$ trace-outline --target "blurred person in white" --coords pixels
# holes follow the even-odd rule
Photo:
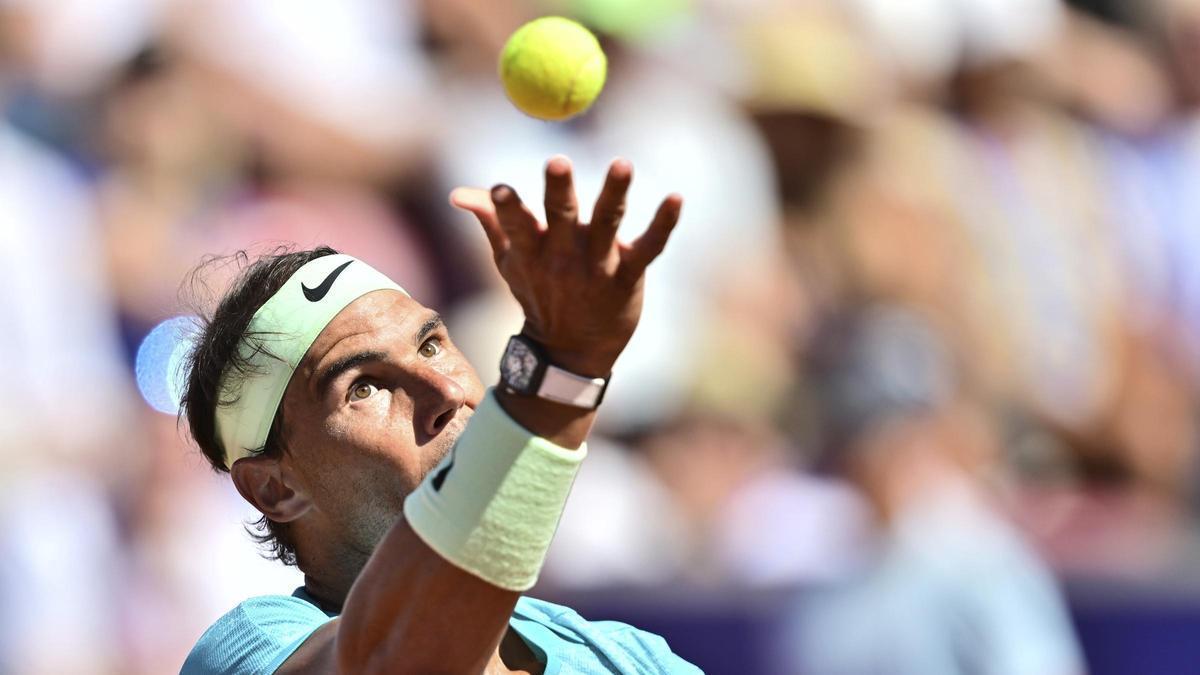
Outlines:
[[[1129,25],[1116,25],[1076,10],[1069,12],[1061,37],[1040,68],[1058,101],[1088,123],[1095,138],[1094,159],[1098,164],[1104,208],[1112,211],[1125,280],[1125,309],[1130,330],[1140,336],[1160,340],[1172,322],[1174,278],[1180,274],[1174,258],[1187,253],[1175,252],[1171,231],[1177,218],[1186,221],[1188,189],[1182,195],[1170,175],[1172,168],[1190,172],[1183,166],[1171,166],[1171,153],[1185,159],[1192,151],[1186,143],[1178,143],[1172,119],[1176,96],[1161,54]],[[1129,11],[1142,13],[1146,10],[1126,6]],[[1190,250],[1181,239],[1181,250]]]
[[[789,314],[791,338],[805,339],[814,317],[859,297],[886,297],[928,309],[958,349],[981,354],[969,362],[970,376],[989,381],[1012,371],[1006,324],[997,329],[994,311],[983,311],[979,300],[997,292],[981,259],[990,253],[966,228],[960,200],[951,188],[975,169],[961,125],[937,106],[959,49],[955,13],[933,1],[869,7],[888,16],[862,18],[858,2],[834,6],[824,3],[764,3],[772,9],[747,22],[742,36],[752,75],[746,101],[770,144],[777,168],[778,188],[785,206],[785,231],[794,291],[788,294],[786,278],[778,276],[769,293],[791,312],[760,313],[754,325],[778,323]],[[915,29],[929,22],[950,22],[943,30]],[[897,34],[876,35],[877,23],[896,29]],[[762,348],[756,348],[752,360],[761,360]]]
[[[781,657],[792,673],[924,675],[1077,675],[1085,671],[1065,607],[1052,577],[1010,526],[996,512],[971,464],[981,440],[942,341],[917,314],[897,306],[868,306],[833,320],[823,328],[810,351],[808,377],[819,402],[824,454],[821,464],[852,482],[870,504],[875,524],[873,543],[866,556],[839,581],[802,594],[781,638]]]
[[[1095,424],[1114,393],[1117,374],[1111,365],[1122,319],[1122,277],[1111,213],[1104,208],[1103,177],[1095,163],[1096,140],[1089,129],[1062,111],[1040,67],[1063,34],[1064,14],[1059,0],[1022,0],[1019,4],[992,0],[926,0],[910,3],[855,1],[863,21],[878,37],[877,46],[910,96],[945,101],[955,115],[942,121],[944,140],[923,156],[920,174],[941,192],[939,208],[962,248],[959,306],[970,341],[987,350],[988,358],[969,364],[998,398],[1009,400],[1056,425],[1078,430]],[[927,24],[937,30],[915,30]]]
[[[1139,4],[1146,33],[1165,67],[1170,83],[1170,111],[1166,124],[1139,144],[1139,150],[1157,190],[1148,194],[1148,200],[1161,229],[1165,231],[1168,246],[1173,294],[1170,299],[1175,321],[1176,340],[1190,368],[1193,381],[1200,381],[1200,265],[1196,255],[1200,248],[1200,228],[1195,227],[1200,215],[1200,194],[1195,188],[1195,181],[1200,172],[1200,3],[1193,0],[1157,0]]]
[[[0,670],[8,674],[121,671],[119,624],[112,619],[120,598],[116,585],[120,558],[118,527],[107,490],[121,473],[130,444],[127,432],[135,419],[131,387],[124,372],[113,313],[113,301],[105,278],[90,192],[63,160],[4,123],[0,125],[0,309],[4,316],[0,350],[5,355],[0,400]]]
[[[1156,0],[1127,6],[1133,31],[1103,26],[1094,21],[1090,31],[1093,43],[1100,43],[1111,53],[1118,47],[1140,61],[1140,73],[1128,73],[1120,81],[1110,78],[1078,95],[1088,116],[1107,128],[1104,159],[1113,205],[1121,210],[1123,239],[1141,304],[1137,309],[1138,327],[1167,349],[1168,356],[1185,367],[1194,382],[1200,375],[1200,275],[1196,257],[1200,247],[1200,231],[1194,226],[1200,217],[1200,197],[1194,187],[1196,175],[1200,175],[1200,131],[1196,122],[1200,105],[1199,49],[1200,4],[1191,0]],[[1141,100],[1143,115],[1117,115],[1127,109],[1109,101],[1117,98]]]
[[[1056,569],[1064,573],[1148,581],[1176,577],[1195,567],[1197,545],[1190,505],[1194,510],[1197,430],[1195,376],[1195,322],[1188,318],[1195,296],[1197,199],[1192,184],[1200,168],[1193,120],[1189,122],[1188,80],[1160,31],[1134,32],[1134,24],[1116,25],[1074,12],[1044,71],[1057,99],[1089,124],[1090,160],[1101,180],[1097,205],[1105,211],[1119,254],[1121,324],[1114,349],[1104,358],[1115,375],[1115,388],[1092,425],[1073,436],[1075,481],[1049,475],[1030,476],[1015,505],[1023,523]],[[1124,5],[1127,14],[1144,17],[1157,3]],[[1184,34],[1185,17],[1171,23]]]
[[[865,511],[860,498],[840,481],[799,472],[795,454],[765,416],[714,408],[694,407],[645,439],[637,446],[669,493],[675,511],[684,517],[679,540],[668,543],[682,546],[683,558],[674,580],[698,586],[743,588],[750,587],[784,587],[833,579],[858,557]]]
[[[1012,12],[1002,11],[1000,25],[1012,22],[1011,34],[1025,38],[1008,49],[1000,29],[993,37],[988,24],[968,25],[963,38],[967,57],[952,84],[952,98],[962,115],[967,142],[965,162],[946,176],[968,239],[980,255],[975,308],[981,324],[992,324],[996,316],[1004,317],[1002,339],[1012,360],[1006,395],[1051,423],[1077,432],[1097,424],[1114,394],[1119,374],[1114,366],[1124,319],[1122,272],[1111,213],[1104,205],[1102,177],[1093,160],[1097,140],[1088,128],[1060,110],[1036,66],[1061,33],[1062,15],[1057,0],[1031,2],[1027,13],[1044,17],[1024,31]]]

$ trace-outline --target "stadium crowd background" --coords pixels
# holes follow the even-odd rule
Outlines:
[[[923,671],[1022,673],[1021,658],[1070,665],[1082,650],[1089,672],[1171,672],[1169,664],[1196,663],[1200,599],[1197,391],[1200,375],[1200,3],[1192,0],[823,0],[587,0],[488,2],[469,0],[55,0],[0,1],[0,309],[0,673],[172,673],[210,621],[249,595],[291,591],[300,575],[260,556],[244,527],[256,519],[226,479],[212,473],[171,413],[172,342],[139,348],[156,324],[209,306],[237,261],[188,274],[206,255],[324,243],[367,259],[446,316],[452,335],[487,381],[520,316],[493,272],[478,225],[445,204],[451,187],[508,182],[537,202],[544,159],[561,152],[575,161],[581,203],[593,200],[608,160],[621,154],[636,166],[626,233],[639,230],[666,191],[685,195],[684,218],[663,259],[652,269],[643,324],[617,370],[596,437],[537,593],[574,602],[585,616],[627,618],[664,633],[680,653],[715,672],[797,672],[849,648],[896,667],[942,652],[965,651],[997,668]],[[610,59],[608,86],[590,113],[564,125],[526,119],[504,100],[494,61],[508,33],[540,14],[574,15],[602,35]],[[932,614],[976,607],[979,635],[958,635]]]

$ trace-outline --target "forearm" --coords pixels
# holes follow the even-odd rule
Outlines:
[[[372,663],[412,665],[414,661],[422,664],[420,670],[470,671],[481,653],[486,657],[495,647],[520,592],[534,584],[585,448],[567,448],[536,435],[507,413],[493,393],[482,401],[453,450],[405,501],[405,518],[387,534],[351,591],[343,615],[346,644],[338,644],[342,662],[366,669]],[[553,436],[568,442],[572,433],[587,434],[577,423],[551,413],[547,419],[565,425]],[[421,661],[453,651],[454,668]],[[537,415],[536,407],[526,411]]]
[[[405,515],[384,540],[351,591],[338,635],[339,662],[346,671],[394,670],[397,663],[407,670],[430,672],[479,672],[499,642],[519,593],[533,585],[585,449],[584,442],[596,417],[594,411],[498,390],[476,412],[455,449],[405,501]],[[629,245],[615,241],[633,168],[623,160],[614,160],[588,226],[580,226],[569,161],[556,157],[546,164],[546,223],[543,227],[510,187],[456,191],[451,201],[477,215],[494,252],[497,268],[527,315],[525,332],[544,349],[549,362],[575,375],[606,378],[641,317],[644,269],[660,254],[679,216],[681,198],[672,194],[663,201],[646,231]]]
[[[346,601],[337,636],[337,654],[341,673],[382,673],[481,672],[500,640],[520,593],[499,588],[456,567],[433,551],[416,534],[402,518],[382,541],[354,585]]]

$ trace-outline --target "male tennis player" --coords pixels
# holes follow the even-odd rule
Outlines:
[[[240,493],[264,515],[277,551],[305,572],[305,585],[291,595],[250,598],[217,621],[199,640],[183,667],[183,673],[555,673],[559,672],[692,673],[699,670],[672,654],[662,638],[613,622],[589,623],[567,608],[520,596],[534,584],[586,447],[585,442],[613,365],[633,333],[640,316],[644,270],[662,251],[680,213],[681,198],[668,195],[643,236],[627,245],[615,239],[632,173],[628,161],[614,161],[588,224],[579,221],[569,160],[555,156],[547,163],[544,226],[509,187],[455,190],[451,202],[477,216],[493,249],[495,264],[526,313],[524,330],[509,341],[497,387],[488,389],[453,345],[439,317],[362,261],[325,248],[260,258],[245,270],[208,321],[191,358],[185,410],[194,438],[218,471],[228,471]]]

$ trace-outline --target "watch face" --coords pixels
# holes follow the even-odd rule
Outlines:
[[[523,341],[516,339],[511,339],[503,359],[503,372],[505,383],[510,387],[520,392],[528,393],[538,366],[538,357]]]

